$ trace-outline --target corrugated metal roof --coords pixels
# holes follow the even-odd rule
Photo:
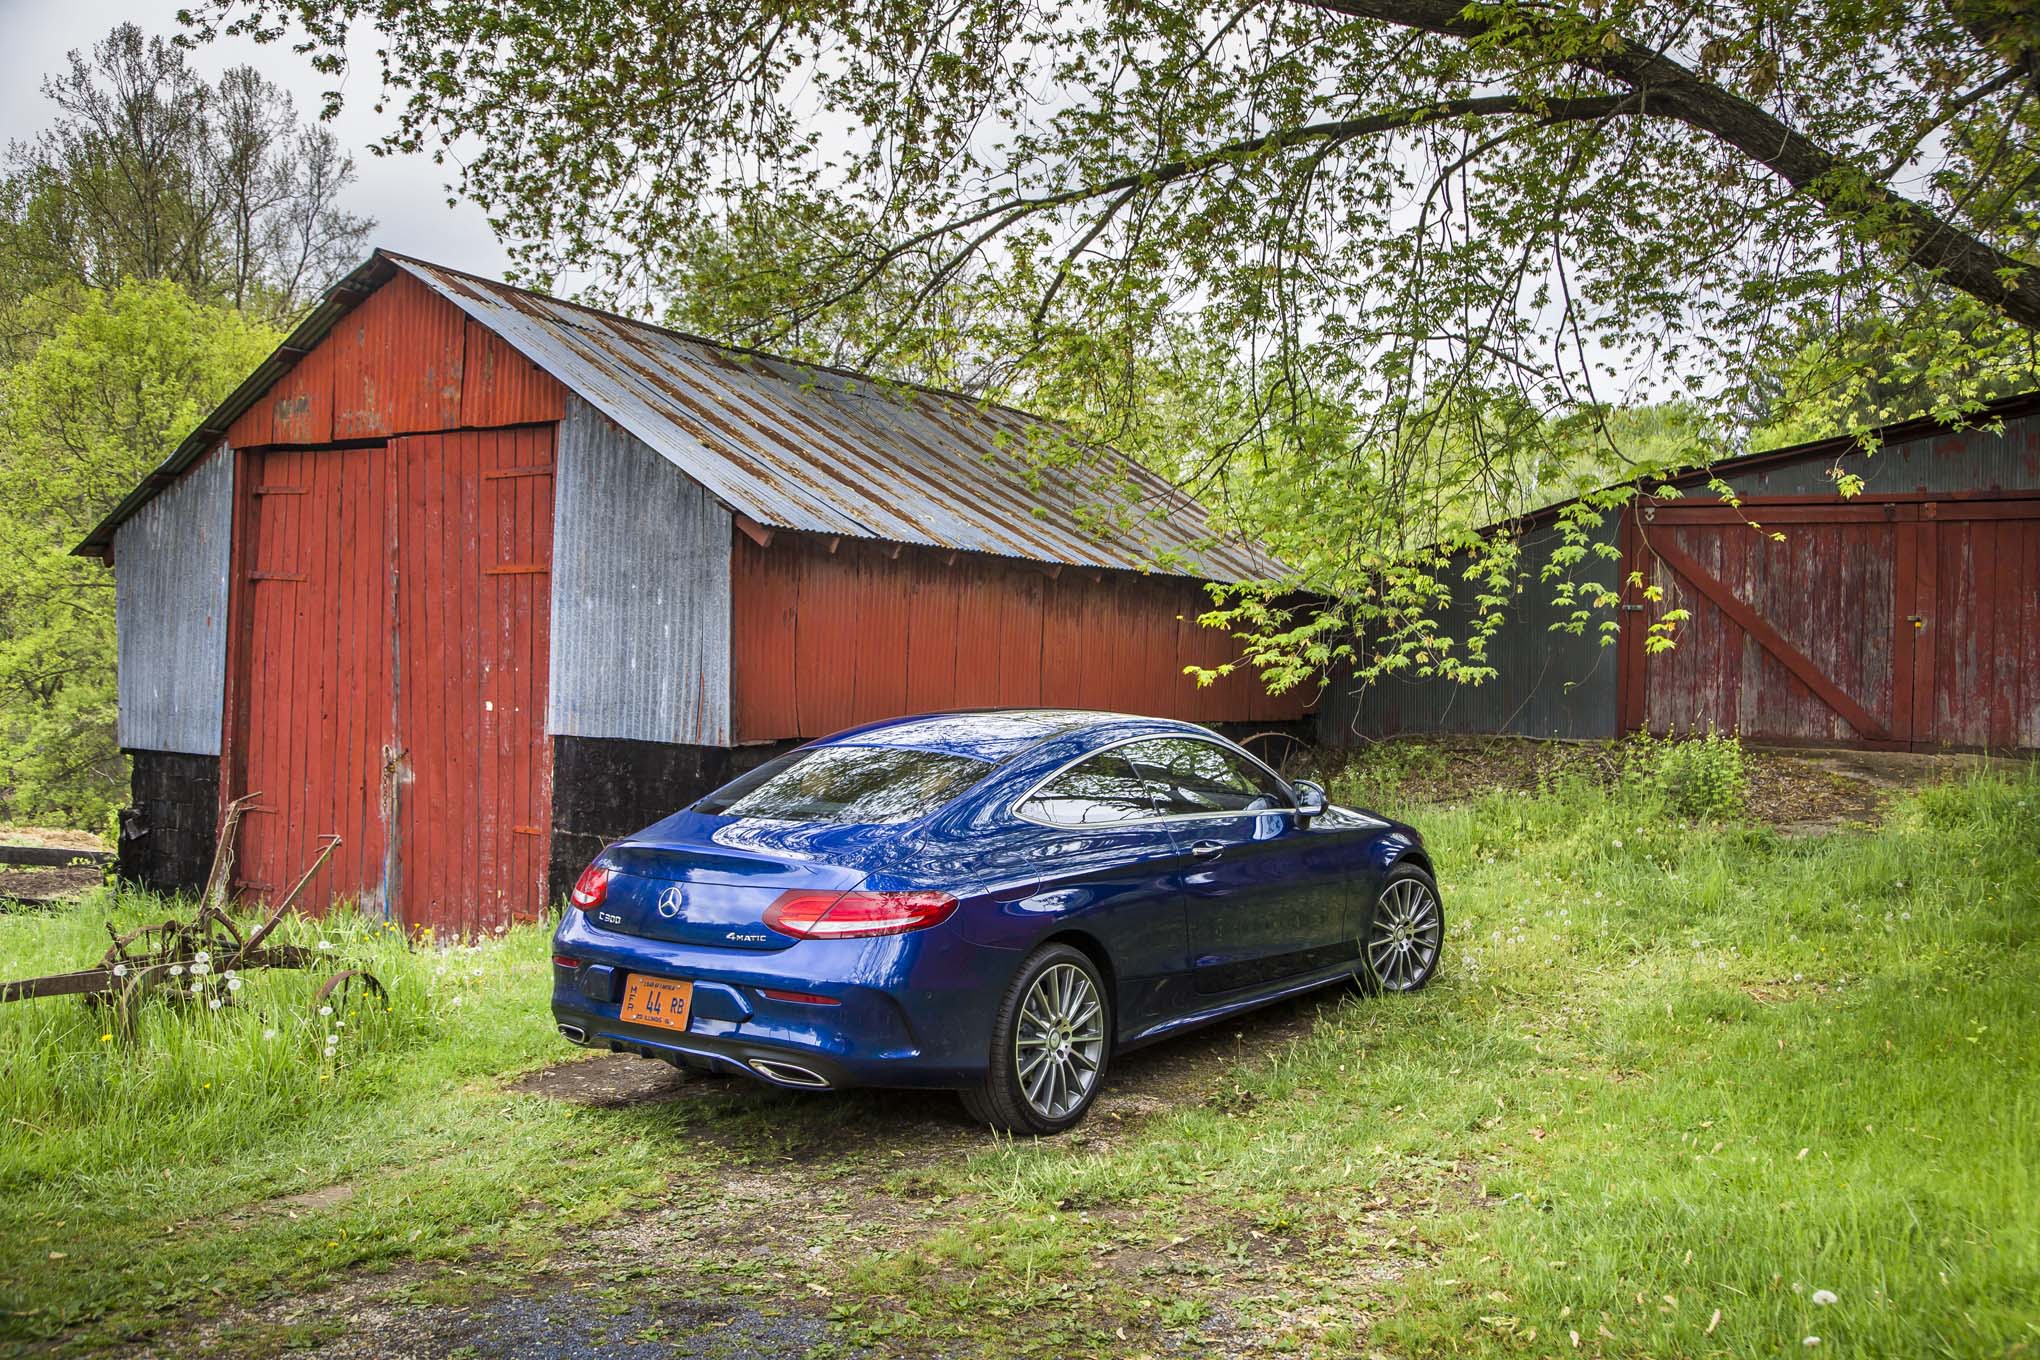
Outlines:
[[[930,389],[904,386],[743,351],[415,260],[391,257],[736,510],[766,526],[990,553],[1049,562],[1120,568],[1147,566],[1166,553],[1188,559],[1168,571],[1231,580],[1280,573],[1281,566],[1255,545],[1216,540],[1201,505],[1110,449],[1087,449],[1076,467],[1041,467],[1029,460],[1028,449],[1069,438],[1059,425],[1021,412]],[[1109,538],[1087,528],[1103,518],[1117,526]]]
[[[199,454],[360,299],[401,268],[432,288],[727,504],[762,525],[1084,566],[1141,569],[1226,582],[1279,574],[1284,568],[1256,544],[1216,534],[1203,507],[1162,479],[1110,449],[1086,448],[1072,466],[1043,465],[1028,453],[1070,439],[1056,422],[936,389],[896,384],[738,349],[380,250],[336,288],[285,346],[79,547],[82,553],[102,552],[115,526]]]

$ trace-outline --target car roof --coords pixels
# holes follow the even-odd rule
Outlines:
[[[1111,712],[1064,709],[982,709],[945,712],[889,719],[854,728],[817,741],[814,745],[865,745],[927,750],[973,757],[995,763],[1044,742],[1091,730],[1116,735],[1136,735],[1144,732],[1210,735],[1208,730],[1186,722]]]

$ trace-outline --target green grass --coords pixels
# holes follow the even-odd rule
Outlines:
[[[794,1263],[856,1340],[883,1350],[1062,1355],[1258,1347],[1308,1354],[2006,1356],[2040,1351],[2040,778],[1980,776],[1902,800],[1882,830],[1793,840],[1734,823],[1682,824],[1636,788],[1574,785],[1418,814],[1439,860],[1451,920],[1446,971],[1422,996],[1332,1001],[1294,1044],[1255,1046],[1256,1021],[1235,1023],[1245,1061],[1212,1058],[1206,1081],[1131,1129],[1027,1144],[928,1130],[924,1102],[885,1096],[795,1100],[736,1086],[708,1100],[599,1111],[504,1091],[507,1076],[560,1056],[543,1009],[544,936],[523,930],[474,951],[412,948],[362,922],[294,928],[391,982],[390,1010],[352,1018],[330,1062],[306,974],[261,975],[221,1010],[155,1008],[132,1041],[104,1040],[104,1018],[69,1000],[0,1007],[0,1343],[58,1337],[80,1347],[157,1330],[245,1291],[288,1290],[410,1258],[456,1261],[502,1279],[573,1254],[559,1244],[625,1206],[673,1206],[690,1223],[725,1213],[720,1180],[739,1165],[797,1184],[795,1219],[838,1205],[912,1205],[904,1229],[839,1233]],[[157,901],[107,898],[65,914],[0,916],[0,954],[10,975],[80,966],[103,948],[104,922],[161,915]],[[773,1291],[768,1269],[724,1271],[679,1240],[674,1260],[748,1294]],[[290,1217],[276,1197],[350,1185],[346,1201]],[[467,1290],[431,1273],[412,1290]]]

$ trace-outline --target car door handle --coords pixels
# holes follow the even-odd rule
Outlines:
[[[1206,839],[1195,842],[1190,847],[1192,855],[1200,859],[1211,859],[1220,855],[1225,847],[1224,841]]]

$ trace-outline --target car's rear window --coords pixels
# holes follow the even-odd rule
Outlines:
[[[850,824],[892,823],[912,820],[930,813],[994,768],[988,761],[944,752],[889,747],[833,745],[794,751],[761,765],[699,801],[693,810],[711,815]]]

